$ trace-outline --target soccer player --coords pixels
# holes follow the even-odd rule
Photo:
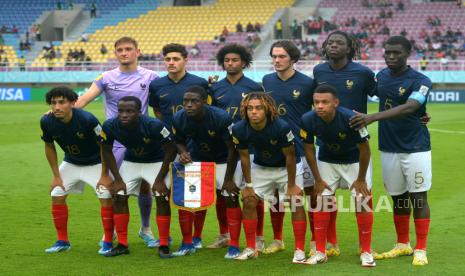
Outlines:
[[[294,69],[294,66],[298,61],[300,57],[300,51],[291,41],[285,40],[274,42],[270,49],[270,54],[274,68],[276,72],[263,76],[263,86],[265,90],[274,100],[278,107],[278,115],[289,124],[295,136],[298,136],[300,128],[300,119],[303,114],[312,109],[312,95],[314,87],[313,79]],[[284,245],[282,235],[284,212],[276,212],[271,210],[270,214],[274,235],[274,242],[262,252],[268,254],[277,252],[284,249]],[[304,186],[309,186],[313,185],[313,178],[306,162],[305,158],[302,158],[302,164],[304,172]],[[295,150],[298,156],[304,157],[303,146],[301,140],[296,138],[295,145]],[[281,210],[283,208],[275,206],[275,209]]]
[[[357,39],[346,33],[341,31],[336,31],[329,34],[327,38],[324,42],[322,51],[327,60],[327,62],[316,65],[313,70],[313,75],[315,84],[328,84],[333,86],[337,89],[338,93],[339,106],[343,107],[363,113],[367,113],[367,102],[368,96],[374,96],[374,88],[376,84],[374,72],[367,67],[352,60],[358,55],[360,45]],[[334,208],[330,215],[330,221],[328,227],[327,247],[326,252],[327,256],[340,256],[340,250],[337,242],[336,227],[337,208]],[[315,195],[311,191],[312,187],[305,187],[309,191],[305,193]],[[316,198],[312,197],[312,203],[316,204]],[[314,251],[314,242],[312,242],[312,254]],[[318,146],[320,142],[317,137],[316,145]],[[371,171],[371,161],[368,170]],[[313,214],[309,212],[309,218]]]
[[[113,230],[113,216],[111,195],[109,190],[112,180],[104,167],[102,170],[99,142],[101,127],[97,118],[88,112],[74,108],[78,95],[68,87],[55,87],[46,94],[46,102],[52,107],[52,112],[43,116],[40,122],[42,133],[41,139],[45,142],[45,154],[53,174],[50,190],[52,198],[52,215],[59,240],[51,247],[44,251],[48,253],[52,253],[69,250],[71,246],[68,239],[67,225],[68,221],[68,210],[66,199],[69,193],[83,193],[85,182],[93,187],[101,204],[101,216],[105,235],[103,245],[98,254],[105,254],[112,248]],[[58,144],[65,153],[63,162],[58,167],[57,154],[54,142]]]
[[[259,199],[273,201],[283,200],[286,195],[290,197],[291,202],[292,220],[295,242],[295,248],[293,263],[305,263],[305,254],[304,250],[306,229],[306,217],[303,205],[303,170],[300,155],[296,154],[294,143],[294,136],[290,126],[284,120],[279,118],[276,105],[270,95],[263,92],[254,92],[247,95],[241,103],[241,115],[244,119],[233,126],[233,141],[236,145],[240,156],[242,171],[245,179],[246,185],[242,192],[243,202],[243,225],[247,243],[247,248],[235,259],[245,260],[257,257],[256,242],[257,217],[256,206]],[[249,147],[252,147],[254,155],[253,164],[250,163]],[[278,190],[279,198],[274,195]]]
[[[179,153],[179,160],[181,163],[200,162],[216,162],[216,180],[217,194],[221,197],[225,196],[228,207],[229,221],[231,237],[229,250],[224,258],[231,259],[235,257],[239,254],[239,238],[241,222],[241,213],[238,198],[239,188],[234,179],[234,175],[237,163],[237,153],[233,144],[230,132],[232,127],[232,121],[227,112],[219,108],[207,105],[208,93],[202,86],[192,86],[186,90],[183,100],[183,109],[176,113],[173,118],[172,127]],[[181,247],[173,255],[178,256],[182,256],[195,253],[196,249],[193,244],[192,231],[192,213],[184,210],[179,210],[179,217],[183,240]]]
[[[380,99],[379,110],[380,112],[368,115],[359,113],[350,121],[353,126],[362,127],[376,121],[379,121],[378,131],[381,156],[383,179],[387,192],[392,196],[394,204],[394,220],[397,236],[397,243],[393,249],[381,254],[385,259],[414,254],[413,265],[427,265],[426,244],[430,221],[430,211],[427,199],[427,193],[431,186],[432,173],[431,166],[431,150],[430,137],[427,127],[421,122],[420,117],[425,114],[427,99],[432,85],[429,78],[407,65],[407,60],[411,52],[412,46],[408,40],[401,36],[393,36],[388,39],[384,46],[384,56],[387,67],[377,74],[377,94]],[[409,225],[411,208],[413,212],[416,234],[416,245],[413,251],[410,245],[409,234]]]
[[[218,64],[221,65],[226,72],[226,77],[220,81],[213,84],[210,89],[212,100],[212,105],[219,107],[228,112],[233,122],[235,123],[241,120],[240,113],[240,104],[243,98],[250,92],[263,91],[263,89],[260,85],[244,75],[243,70],[249,67],[252,62],[252,54],[243,45],[232,43],[224,46],[217,52],[216,57]],[[216,206],[217,216],[220,226],[220,234],[217,240],[206,248],[220,248],[228,245],[229,239],[227,216],[228,218],[226,204],[222,196],[218,196]],[[264,214],[264,208],[263,201],[259,201],[257,207],[258,222],[257,227],[257,250],[261,252],[264,248],[263,228]]]
[[[314,218],[316,246],[316,252],[306,262],[313,265],[327,261],[326,248],[326,241],[328,225],[330,220],[330,210],[333,204],[336,189],[346,187],[352,189],[352,194],[357,200],[356,213],[360,242],[362,249],[360,257],[362,266],[371,267],[376,266],[371,253],[371,241],[373,218],[373,214],[368,202],[371,195],[371,177],[367,172],[370,159],[369,135],[366,127],[356,131],[349,126],[349,120],[356,114],[349,109],[340,106],[336,88],[330,85],[324,84],[317,87],[314,91],[313,97],[314,111],[307,112],[302,117],[302,128],[300,132],[301,139],[305,142],[304,147],[306,157],[315,179],[314,191],[322,200],[323,205],[318,206],[314,214]],[[321,141],[317,161],[314,147],[315,136]]]
[[[101,134],[102,140],[103,157],[114,177],[112,189],[114,196],[114,222],[119,244],[104,256],[111,257],[129,253],[127,236],[129,217],[128,199],[129,195],[138,195],[142,179],[149,183],[155,195],[157,208],[157,215],[156,219],[160,237],[159,254],[161,258],[170,258],[171,254],[168,245],[170,222],[170,206],[167,198],[169,186],[166,178],[170,163],[176,157],[176,148],[170,132],[160,120],[149,117],[141,113],[141,101],[135,96],[125,96],[118,101],[118,117],[106,120],[103,125],[103,130]],[[119,171],[112,149],[113,144],[115,140],[120,142],[127,149]]]
[[[162,52],[166,69],[168,73],[167,75],[150,83],[149,90],[149,104],[153,109],[155,116],[163,122],[167,128],[171,128],[173,115],[183,108],[183,97],[186,89],[192,86],[197,85],[208,89],[208,82],[201,78],[186,71],[186,66],[188,62],[188,54],[184,45],[172,43],[164,46]],[[201,237],[206,214],[206,210],[195,212],[194,217],[194,246],[198,249],[202,247]]]
[[[147,114],[148,98],[148,89],[150,82],[158,78],[155,72],[141,67],[137,64],[140,53],[137,41],[129,37],[122,37],[116,41],[114,45],[115,49],[114,53],[119,63],[118,67],[112,70],[105,72],[96,79],[86,93],[79,98],[76,103],[76,108],[83,108],[99,96],[103,94],[106,118],[108,119],[116,117],[118,113],[117,103],[123,96],[134,96],[139,98],[142,103],[141,110],[142,114]],[[150,215],[152,207],[152,197],[149,184],[143,181],[138,199],[138,204],[140,209],[141,225],[139,235],[144,241],[148,247],[156,247],[158,243],[153,236],[150,226]],[[117,140],[114,144],[113,151],[118,166],[121,165],[126,150]]]

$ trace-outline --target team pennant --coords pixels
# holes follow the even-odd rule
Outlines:
[[[170,166],[171,190],[171,203],[175,208],[190,211],[204,210],[215,204],[216,196],[216,184],[215,177],[216,171],[214,162],[195,162],[187,164],[182,164],[178,162],[173,162]]]

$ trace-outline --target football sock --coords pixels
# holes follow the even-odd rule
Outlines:
[[[394,222],[396,230],[397,236],[397,243],[405,243],[403,244],[409,243],[409,228],[410,214],[406,215],[398,215],[394,214]]]
[[[358,226],[359,238],[359,243],[363,252],[367,252],[370,253],[371,251],[372,230],[373,220],[373,214],[372,212],[369,212],[365,213],[356,213],[356,217]]]
[[[337,244],[336,222],[337,216],[337,210],[330,212],[330,218],[327,233],[327,241],[328,243]]]
[[[114,227],[113,218],[113,208],[112,206],[104,207],[102,205],[101,210],[101,218],[103,226],[104,232],[104,241],[107,242],[112,242],[113,240]]]
[[[227,234],[228,232],[228,224],[227,213],[226,208],[227,210],[226,204],[226,200],[222,196],[217,198],[216,205],[216,212],[217,218],[219,225],[220,234]]]
[[[308,211],[308,215],[310,228],[311,234],[311,241],[315,241],[314,224],[314,212],[312,211]]]
[[[160,246],[168,246],[169,235],[170,231],[170,225],[171,217],[169,216],[165,216],[157,215],[156,217],[156,221],[158,229],[159,235]]]
[[[430,223],[430,219],[428,218],[426,219],[414,219],[416,235],[416,244],[415,249],[427,250],[426,249],[426,245],[429,228]]]
[[[198,211],[194,213],[194,232],[193,237],[202,238],[202,233],[206,216],[207,210],[201,210],[203,211]]]
[[[66,204],[52,204],[52,214],[54,223],[57,233],[58,240],[67,241],[68,241],[67,223],[68,221],[68,208]]]
[[[138,197],[138,203],[140,211],[141,221],[141,226],[144,228],[150,228],[150,218],[152,206],[153,199],[151,194],[140,194]]]
[[[263,237],[264,235],[264,202],[263,200],[259,200],[257,204],[256,210],[257,212],[257,228],[256,235],[259,236]]]
[[[127,239],[128,233],[128,229],[129,217],[130,217],[129,213],[123,214],[125,213],[121,214],[114,214],[113,218],[114,222],[115,229],[117,234],[119,244],[121,244],[127,247],[128,245],[128,237]]]
[[[295,249],[299,249],[305,251],[305,244],[306,226],[306,220],[293,220],[292,222],[294,235],[295,243]]]
[[[246,238],[247,247],[255,249],[256,247],[256,236],[257,220],[255,219],[245,220],[243,219],[242,221]]]
[[[183,243],[190,244],[192,244],[192,227],[194,216],[194,214],[188,211],[182,210],[178,210],[180,229],[181,227],[181,231],[183,238]]]
[[[327,230],[330,218],[330,213],[328,212],[317,211],[315,212],[314,213],[314,227],[316,246],[316,250],[320,252],[325,253],[326,249],[326,244]]]
[[[275,240],[283,240],[282,235],[284,216],[285,212],[275,212],[271,211],[270,214],[274,237]]]
[[[227,213],[228,225],[230,236],[230,244],[228,245],[232,246],[239,247],[239,242],[241,227],[241,221],[242,215],[241,208],[237,207],[238,208],[227,208]]]

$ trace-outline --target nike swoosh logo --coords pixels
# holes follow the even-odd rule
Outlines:
[[[159,96],[161,97],[159,98],[163,98],[167,96],[169,94],[164,94]]]
[[[226,95],[221,95],[223,96],[220,96],[217,98],[218,100],[224,97]]]

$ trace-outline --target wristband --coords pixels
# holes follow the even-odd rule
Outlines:
[[[245,182],[245,187],[248,188],[253,188],[253,183],[249,183]]]

